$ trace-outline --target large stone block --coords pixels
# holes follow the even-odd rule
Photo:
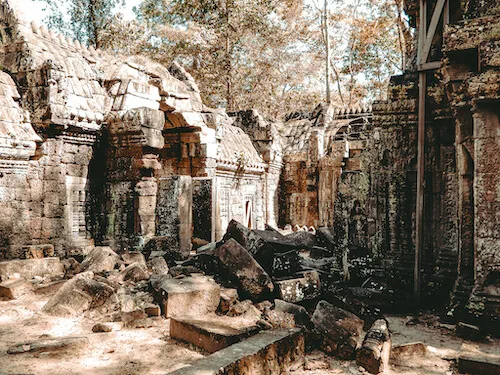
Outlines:
[[[238,342],[256,333],[261,329],[255,323],[246,319],[235,317],[222,317],[215,315],[208,315],[197,319],[179,317],[171,318],[170,323],[170,337],[193,345],[202,349],[209,353],[213,353]]]
[[[159,280],[151,283],[155,292],[155,298],[162,308],[163,314],[167,317],[184,317],[189,316],[198,317],[215,312],[220,302],[220,286],[210,277],[197,274],[191,276],[178,279],[164,277]]]
[[[214,251],[214,255],[218,257],[228,273],[237,279],[239,284],[241,295],[256,300],[264,298],[272,292],[274,288],[271,278],[259,264],[252,257],[246,249],[233,239],[230,239]]]
[[[320,301],[317,306],[311,320],[314,325],[314,331],[320,336],[320,344],[323,351],[337,355],[342,358],[348,358],[352,357],[355,351],[360,345],[361,336],[363,329],[364,321],[355,315],[349,312],[331,304],[325,301]]]

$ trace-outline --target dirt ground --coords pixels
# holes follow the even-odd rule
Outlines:
[[[169,321],[161,318],[151,321],[152,327],[136,329],[122,329],[120,322],[112,323],[113,331],[109,333],[92,333],[93,324],[104,321],[90,317],[74,318],[59,318],[46,315],[39,311],[50,297],[31,296],[18,300],[0,301],[0,373],[11,374],[60,375],[76,374],[111,375],[133,375],[137,374],[154,375],[167,373],[203,357],[202,354],[169,338]],[[46,337],[81,336],[88,336],[90,343],[89,348],[75,352],[52,354],[43,353],[39,354],[28,353],[12,355],[6,352],[8,348],[17,343]]]
[[[140,374],[149,375],[164,374],[202,358],[203,354],[193,348],[173,341],[169,336],[169,321],[162,318],[151,319],[152,326],[148,328],[123,329],[120,322],[111,323],[114,332],[106,333],[92,333],[93,325],[104,320],[89,315],[79,318],[58,318],[46,315],[40,311],[49,297],[32,295],[10,301],[0,301],[0,372],[8,375],[19,374],[53,375],[82,374],[109,375],[131,375]],[[426,357],[405,359],[404,365],[393,366],[384,373],[391,375],[456,375],[456,360],[463,344],[485,351],[500,353],[500,340],[491,340],[479,344],[471,343],[456,337],[450,326],[442,325],[432,314],[415,319],[404,317],[389,317],[393,346],[420,341],[427,345],[428,353]],[[41,353],[7,354],[7,349],[16,343],[42,338],[72,336],[87,336],[91,344],[88,348],[67,353],[61,352],[54,354]],[[352,361],[343,361],[328,357],[319,351],[307,354],[305,370],[295,371],[293,375],[316,375],[336,374],[340,375],[367,374]]]

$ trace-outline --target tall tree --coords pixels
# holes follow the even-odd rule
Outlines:
[[[117,5],[124,4],[125,0],[38,0],[46,4],[46,10],[49,12],[46,18],[46,22],[49,27],[74,38],[85,44],[96,48],[100,48],[102,44],[102,37],[105,31],[110,25],[110,21],[113,17],[113,10]]]
[[[151,52],[152,57],[167,62],[175,58],[181,60],[197,80],[207,103],[213,106],[224,106],[229,111],[255,107],[272,116],[281,113],[298,90],[307,95],[305,75],[312,71],[312,67],[304,68],[311,60],[307,58],[308,51],[304,50],[301,40],[307,33],[307,27],[302,18],[302,0],[218,0],[214,1],[198,0],[144,0],[138,10],[139,18],[146,23],[151,35],[143,49]]]

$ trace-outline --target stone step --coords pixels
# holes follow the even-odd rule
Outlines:
[[[299,368],[304,364],[305,358],[305,352],[304,337],[300,329],[290,329],[288,330],[276,330],[264,331],[243,341],[230,346],[199,360],[190,366],[179,369],[169,373],[171,375],[212,375],[235,374],[276,374],[287,373],[291,370]]]
[[[196,318],[187,317],[185,318],[179,317],[170,319],[170,337],[193,345],[204,350],[209,353],[213,353],[245,339],[257,333],[260,329],[254,321],[237,317],[223,317],[215,315],[208,315],[204,317]]]

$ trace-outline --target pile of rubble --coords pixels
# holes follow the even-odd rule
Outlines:
[[[358,364],[374,374],[380,372],[387,363],[391,344],[387,321],[360,302],[333,292],[340,285],[345,285],[343,272],[333,251],[333,236],[326,227],[315,231],[300,231],[284,234],[270,227],[265,230],[251,230],[232,220],[222,241],[200,246],[188,256],[173,250],[168,237],[154,237],[144,247],[143,252],[132,252],[119,255],[108,247],[95,247],[84,257],[61,260],[52,257],[0,262],[0,275],[4,280],[0,285],[0,296],[7,299],[18,298],[26,293],[53,294],[41,310],[46,314],[64,317],[76,317],[85,313],[99,320],[92,329],[95,333],[113,331],[113,322],[120,322],[125,328],[141,328],[154,326],[155,319],[170,318],[170,338],[191,344],[207,353],[215,353],[265,331],[278,332],[279,340],[273,335],[270,342],[283,342],[287,351],[299,348],[293,362],[303,363],[305,349],[319,348],[326,353],[347,359],[356,358]],[[13,354],[86,344],[86,339],[81,337],[68,337],[61,339],[19,343],[7,351]],[[41,256],[50,255],[50,251],[33,248],[30,253]]]
[[[344,256],[335,252],[332,233],[328,228],[280,231],[267,226],[265,230],[251,230],[235,221],[231,221],[222,240],[216,243],[196,243],[195,248],[189,255],[175,250],[168,237],[154,237],[144,245],[143,252],[130,252],[119,255],[109,247],[94,247],[87,254],[62,260],[54,256],[50,245],[31,246],[25,252],[32,258],[0,262],[0,300],[19,299],[31,294],[46,296],[40,311],[48,316],[72,318],[84,316],[90,319],[93,332],[105,334],[119,328],[132,329],[156,327],[164,323],[168,325],[170,338],[186,344],[191,348],[208,355],[193,364],[176,370],[172,374],[184,375],[203,371],[216,374],[222,369],[247,373],[257,365],[261,373],[278,373],[309,368],[311,360],[306,360],[306,352],[320,351],[343,360],[352,361],[364,372],[376,374],[387,369],[389,362],[396,364],[397,350],[411,351],[418,346],[401,347],[391,351],[391,336],[388,322],[380,312],[382,298],[374,298],[388,292],[373,275],[369,275],[350,258],[348,266]],[[25,353],[69,352],[91,347],[88,335],[43,337],[10,345],[7,350],[10,356]]]

